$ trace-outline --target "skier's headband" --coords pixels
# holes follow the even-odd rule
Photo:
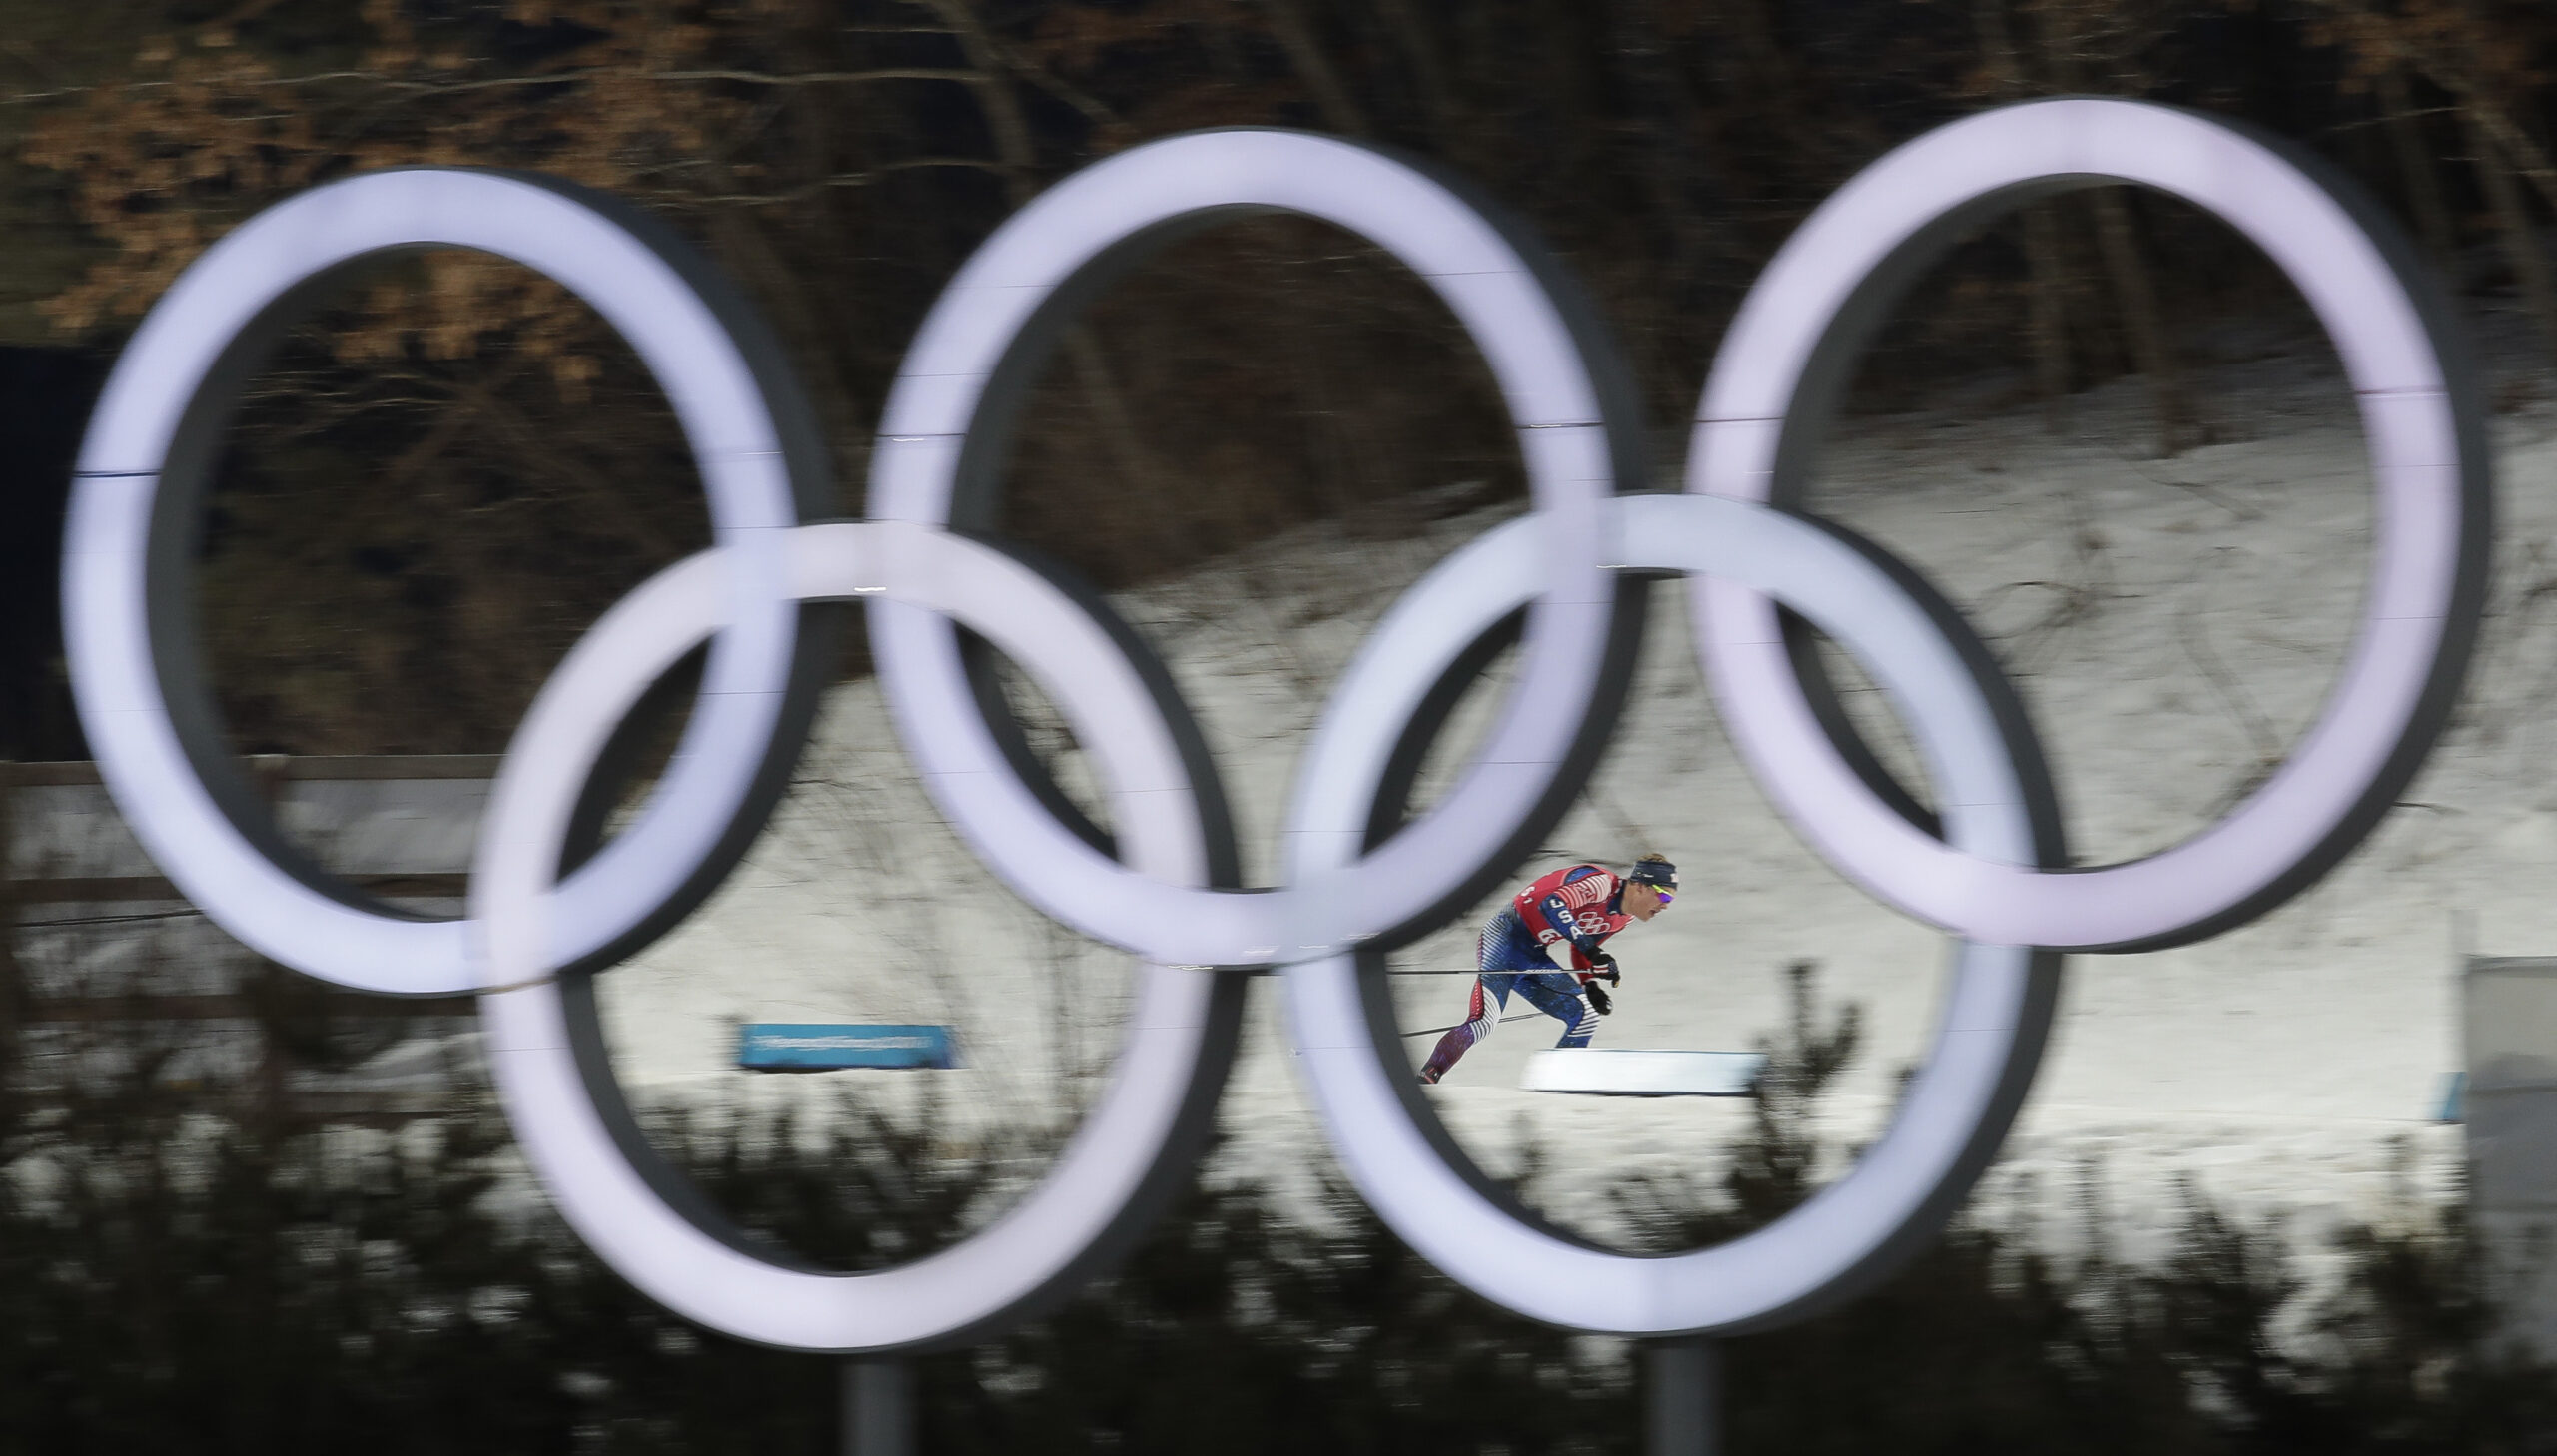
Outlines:
[[[1674,892],[1677,887],[1677,879],[1674,865],[1662,859],[1647,859],[1635,863],[1626,878],[1629,883],[1645,885],[1663,893]]]

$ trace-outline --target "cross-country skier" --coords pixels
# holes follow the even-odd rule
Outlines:
[[[1557,1048],[1588,1046],[1599,1018],[1612,1010],[1609,995],[1596,982],[1619,983],[1617,962],[1600,945],[1631,922],[1649,920],[1672,901],[1677,882],[1674,865],[1658,854],[1642,857],[1623,878],[1596,864],[1577,864],[1539,878],[1507,902],[1485,923],[1478,940],[1478,977],[1470,995],[1467,1020],[1443,1034],[1418,1075],[1423,1084],[1436,1084],[1466,1051],[1490,1034],[1513,990],[1536,1009],[1565,1023]],[[1557,970],[1545,947],[1567,943],[1573,970]]]

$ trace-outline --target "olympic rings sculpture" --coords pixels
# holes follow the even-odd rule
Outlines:
[[[2436,738],[2462,676],[2484,598],[2490,490],[2476,391],[2449,343],[2448,311],[2385,218],[2300,152],[2216,121],[2155,105],[2065,98],[1949,124],[1881,158],[1811,215],[1752,289],[1720,351],[1695,421],[1683,495],[1651,495],[1627,373],[1563,270],[1458,182],[1360,143],[1265,129],[1189,134],[1133,149],[1062,181],[999,228],[934,304],[893,386],[871,467],[868,520],[812,521],[827,496],[819,432],[771,338],[718,275],[662,227],[617,201],[527,175],[429,169],[357,176],[276,205],[210,249],[154,309],[115,367],[81,453],[65,553],[66,640],[82,721],[117,804],[174,884],[251,949],[329,982],[381,994],[480,993],[499,1090],[532,1164],[569,1221],[626,1277],[683,1315],[739,1337],[794,1348],[868,1352],[963,1342],[1062,1294],[1135,1235],[1201,1146],[1240,1034],[1240,969],[1282,968],[1289,1025],[1318,1109],[1356,1185],[1403,1238],[1464,1284],[1536,1319],[1622,1335],[1739,1331],[1792,1318],[1861,1288],[1938,1227],[2002,1140],[2039,1064],[2064,951],[2173,946],[2245,923],[2313,883],[2377,823]],[[2122,180],[2173,194],[2236,227],[2293,280],[2341,353],[2370,445],[2377,496],[2373,577],[2341,681],[2287,763],[2216,826],[2145,861],[2073,868],[2041,752],[2011,687],[1958,611],[1887,551],[1799,508],[1810,460],[1852,359],[1896,294],[1962,232],[2035,196]],[[184,554],[222,430],[267,342],[329,281],[385,252],[476,248],[546,273],[601,312],[664,386],[706,484],[716,544],[641,585],[590,629],[544,686],[505,755],[484,818],[466,918],[426,922],[365,899],[284,845],[227,757],[185,620]],[[1626,692],[1646,575],[1688,575],[1700,657],[1734,739],[1796,832],[1875,897],[1958,938],[1930,1059],[1879,1143],[1807,1204],[1733,1243],[1654,1258],[1602,1250],[1545,1225],[1484,1179],[1426,1108],[1397,1044],[1380,962],[1506,877],[1580,790]],[[1533,508],[1448,557],[1386,614],[1322,716],[1290,801],[1282,887],[1245,891],[1215,766],[1160,661],[1098,596],[982,538],[1023,390],[1080,307],[1166,241],[1235,213],[1278,210],[1325,220],[1377,244],[1426,280],[1482,350],[1516,428]],[[885,696],[933,799],[985,862],[1045,914],[1145,961],[1126,1049],[1108,1091],[1040,1184],[1009,1212],[941,1253],[862,1275],[810,1269],[729,1227],[641,1139],[603,1051],[590,977],[688,914],[745,853],[806,737],[827,659],[803,603],[865,602]],[[627,828],[597,848],[595,787],[641,694],[705,644],[704,680],[676,758]],[[1108,786],[1112,834],[1082,820],[1023,751],[962,628],[1025,668],[1064,714]],[[1847,729],[1798,623],[1852,652],[1906,720],[1933,783],[1931,815]],[[1519,670],[1484,746],[1436,805],[1406,813],[1416,768],[1466,683],[1512,639]]]

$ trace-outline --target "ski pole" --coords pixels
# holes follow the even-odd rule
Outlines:
[[[1537,1011],[1532,1011],[1500,1017],[1494,1025],[1533,1019],[1547,1014]],[[1400,1034],[1406,1039],[1446,1032],[1467,1023],[1458,1023],[1442,1027]]]

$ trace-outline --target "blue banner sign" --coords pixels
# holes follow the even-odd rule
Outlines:
[[[960,1066],[952,1027],[922,1025],[750,1024],[740,1027],[738,1066],[743,1070],[771,1072],[813,1072],[853,1069],[948,1069]]]

